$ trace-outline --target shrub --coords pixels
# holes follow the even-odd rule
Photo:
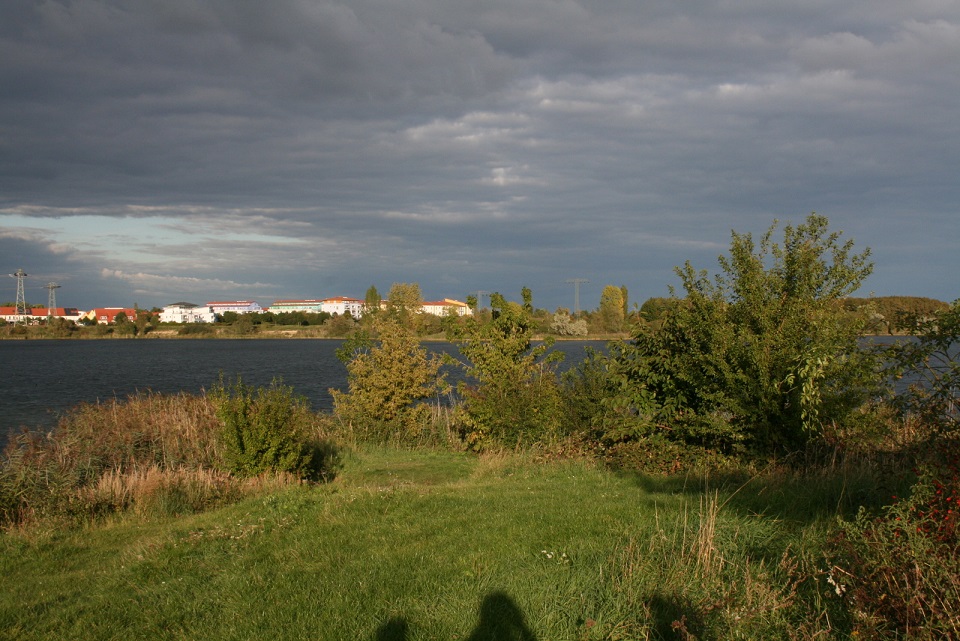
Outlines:
[[[316,439],[317,417],[310,411],[304,398],[294,395],[292,388],[275,380],[269,387],[253,389],[239,379],[229,388],[221,380],[210,393],[222,428],[221,434],[224,446],[223,461],[228,471],[242,477],[252,477],[267,472],[286,472],[301,478],[318,479],[324,473],[326,461],[323,446]]]
[[[214,329],[209,323],[188,323],[179,328],[177,332],[178,336],[209,336],[214,334]]]
[[[603,435],[595,432],[596,423],[603,413],[603,399],[609,395],[609,385],[610,381],[608,367],[609,361],[606,355],[587,346],[584,358],[561,376],[561,389],[568,420],[573,431],[594,439]]]
[[[738,461],[715,450],[676,441],[662,434],[655,434],[641,439],[614,443],[602,449],[602,456],[605,464],[614,470],[666,475],[702,471],[738,469]]]
[[[378,336],[374,341],[365,334],[358,334],[338,352],[338,357],[348,365],[348,391],[332,390],[335,416],[359,438],[383,441],[416,442],[422,438],[431,423],[432,410],[424,401],[447,392],[448,387],[440,370],[445,360],[438,355],[429,355],[419,342],[414,329],[392,315],[377,315],[371,324]]]
[[[921,467],[918,480],[907,498],[894,497],[894,503],[875,515],[862,508],[854,520],[841,522],[840,530],[833,542],[833,570],[831,578],[837,592],[845,597],[853,613],[859,633],[870,638],[953,639],[960,638],[960,489],[960,467],[956,453]]]
[[[759,452],[793,451],[820,435],[823,425],[844,421],[879,382],[873,359],[858,346],[863,321],[847,314],[840,303],[870,274],[869,250],[852,255],[852,240],[841,244],[838,233],[827,233],[827,219],[814,214],[798,227],[785,227],[783,245],[772,242],[773,226],[756,247],[750,234],[733,233],[730,256],[720,258],[722,273],[713,279],[689,265],[677,270],[686,291],[685,299],[673,298],[658,330],[642,325],[635,328],[631,341],[612,350],[610,369],[612,394],[607,401],[611,438],[641,437],[667,428],[678,438],[735,453],[742,445]]]

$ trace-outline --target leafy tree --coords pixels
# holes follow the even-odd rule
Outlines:
[[[411,328],[403,324],[399,318],[388,315],[378,315],[373,323],[376,339],[372,340],[365,334],[356,334],[336,355],[347,364],[348,378],[348,391],[331,390],[335,415],[362,437],[389,440],[414,441],[421,437],[429,423],[430,409],[422,401],[446,392],[447,385],[440,369],[445,360],[439,355],[428,355]]]
[[[673,303],[672,298],[660,297],[653,297],[646,300],[641,306],[639,310],[639,315],[642,320],[649,324],[656,324],[667,314]]]
[[[348,336],[356,330],[356,322],[349,313],[341,315],[332,315],[323,324],[329,337],[339,338]]]
[[[366,292],[365,297],[364,310],[366,314],[379,312],[382,299],[377,289],[374,285],[371,285]]]
[[[624,319],[629,318],[629,303],[628,290],[625,285],[621,285],[620,288],[623,304],[623,311]]]
[[[252,314],[239,314],[237,320],[233,323],[232,332],[239,336],[245,336],[253,334],[257,332],[257,327],[255,326],[254,319]]]
[[[417,332],[418,336],[424,336],[442,335],[444,331],[445,322],[456,321],[459,317],[451,310],[447,310],[443,317],[430,314],[422,314],[419,319],[418,323]]]
[[[719,257],[721,273],[712,280],[689,264],[677,269],[687,297],[672,299],[660,329],[655,332],[646,327],[635,328],[631,342],[614,348],[611,358],[611,384],[616,393],[606,402],[613,422],[609,436],[640,436],[667,429],[672,437],[730,449],[744,443],[757,450],[792,450],[818,434],[825,423],[844,421],[862,402],[871,385],[878,384],[873,359],[857,345],[864,324],[843,311],[842,300],[857,289],[872,270],[869,249],[854,255],[852,241],[840,242],[840,232],[828,232],[827,218],[812,213],[802,225],[785,227],[783,245],[772,242],[775,223],[756,246],[751,235],[733,232],[730,255]]]
[[[137,327],[128,317],[125,313],[121,311],[115,316],[114,321],[115,330],[117,334],[125,336],[132,336],[136,335]]]
[[[903,333],[915,335],[917,321],[934,318],[939,313],[948,310],[950,305],[942,301],[930,298],[901,296],[888,296],[884,297],[858,298],[849,297],[844,302],[844,307],[852,313],[865,314],[872,323],[871,329],[879,333]]]
[[[423,313],[422,309],[423,299],[419,283],[394,283],[391,287],[388,294],[388,313],[407,327],[416,329]]]
[[[468,379],[458,385],[462,398],[461,414],[464,436],[469,447],[477,450],[493,445],[513,447],[521,443],[531,443],[550,439],[558,435],[563,425],[563,408],[554,363],[563,356],[558,353],[547,355],[552,339],[534,347],[532,343],[533,320],[523,306],[507,301],[497,292],[491,295],[492,321],[484,324],[473,317],[455,328],[453,337],[466,361],[462,364]]]
[[[153,313],[138,308],[135,323],[135,333],[140,336],[147,334],[150,330],[154,328],[153,321]]]
[[[534,311],[532,300],[532,290],[528,287],[524,286],[521,290],[521,296],[523,303],[523,310],[528,314],[532,315]]]
[[[48,324],[47,329],[56,337],[67,337],[78,330],[74,321],[59,317],[54,317]]]
[[[610,332],[618,332],[622,329],[625,318],[623,291],[618,287],[611,285],[606,285],[602,291],[600,300],[599,313],[602,325],[604,330]]]

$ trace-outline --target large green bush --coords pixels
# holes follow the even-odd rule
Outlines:
[[[317,418],[309,409],[304,398],[294,395],[292,388],[275,381],[268,387],[254,389],[238,379],[232,386],[220,381],[210,393],[216,408],[216,414],[222,425],[223,457],[227,470],[238,476],[251,477],[267,472],[287,472],[302,478],[316,479],[323,474],[326,462],[324,448],[317,438],[316,424]]]
[[[852,254],[852,241],[840,242],[840,232],[828,232],[826,218],[812,213],[802,225],[785,227],[783,244],[773,242],[774,224],[756,245],[751,235],[733,232],[730,254],[719,258],[721,273],[711,279],[705,271],[696,271],[689,263],[677,270],[686,296],[673,298],[658,330],[642,325],[635,328],[630,342],[612,346],[610,369],[610,391],[605,410],[607,433],[611,439],[638,438],[661,432],[675,439],[728,451],[747,449],[766,452],[794,450],[818,435],[824,426],[844,421],[878,382],[873,359],[858,346],[863,321],[845,312],[840,301],[856,290],[872,270],[868,251]]]

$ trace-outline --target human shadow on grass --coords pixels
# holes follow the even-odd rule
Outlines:
[[[483,600],[480,610],[478,623],[466,641],[537,641],[537,638],[527,626],[523,613],[510,597],[502,592],[496,591],[488,594]],[[406,641],[409,627],[407,621],[400,617],[393,617],[384,623],[377,629],[374,641]]]
[[[406,641],[409,626],[404,618],[400,617],[393,617],[380,626],[377,630],[374,641]]]
[[[484,599],[481,605],[479,621],[467,641],[536,641],[536,637],[527,626],[524,615],[520,609],[509,596],[502,592],[497,591],[488,594]]]

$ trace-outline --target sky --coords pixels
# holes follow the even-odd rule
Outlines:
[[[596,309],[604,285],[626,286],[632,303],[667,295],[685,261],[715,274],[733,231],[761,236],[774,222],[796,225],[816,211],[859,250],[870,248],[876,268],[857,295],[913,295],[952,301],[960,294],[960,4],[954,0],[764,0],[485,0],[479,3],[438,0],[2,0],[0,12],[0,274],[25,270],[26,301],[45,305],[52,282],[60,307],[161,306],[180,301],[255,300],[265,307],[279,298],[363,297],[372,284],[384,295],[394,282],[418,282],[427,301],[497,291],[516,301],[526,285],[540,309],[573,308],[578,278],[580,309]],[[17,280],[8,278],[0,301],[14,301]]]

